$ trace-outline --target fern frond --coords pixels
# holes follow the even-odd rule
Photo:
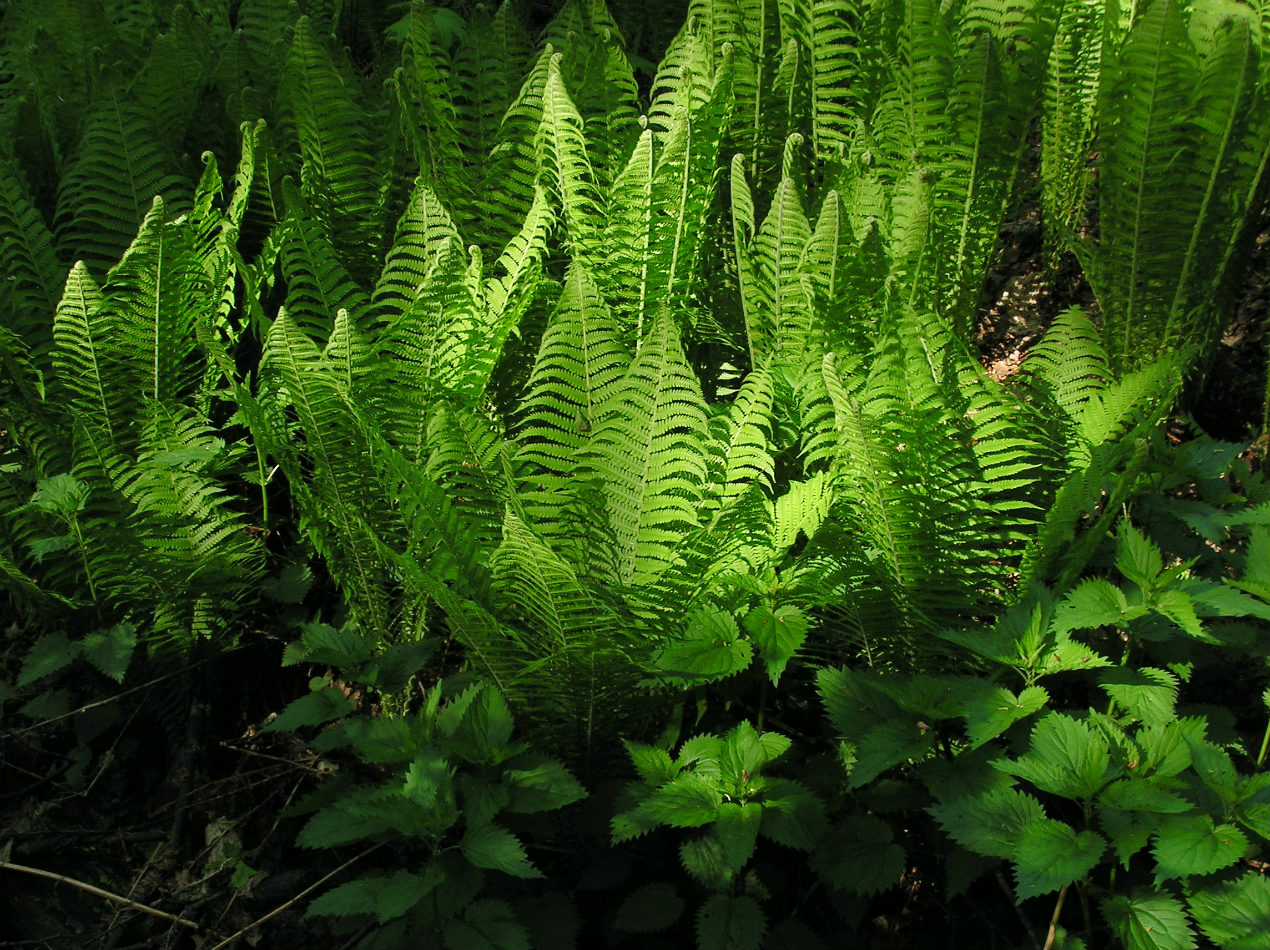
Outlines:
[[[56,244],[52,234],[31,201],[20,177],[16,163],[6,158],[0,158],[0,316],[0,323],[20,336],[28,345],[35,360],[42,363],[46,357],[51,338],[52,316],[58,304],[55,288],[63,282],[64,268],[58,259]]]
[[[575,257],[585,260],[597,250],[599,200],[587,147],[584,123],[565,86],[560,67],[561,54],[556,54],[550,59],[542,100],[542,117],[533,146],[540,168],[537,182],[560,210],[566,241]]]
[[[124,412],[126,399],[132,393],[131,381],[121,383],[111,377],[113,355],[110,351],[110,325],[101,315],[102,293],[81,260],[72,268],[54,318],[51,360],[55,386],[68,394],[67,404],[76,412],[100,424],[112,442],[122,436],[128,422]]]
[[[461,255],[462,246],[459,234],[446,208],[421,175],[413,189],[407,206],[398,223],[395,236],[372,295],[373,324],[387,324],[404,312],[412,303],[420,287],[445,257]]]
[[[714,464],[718,471],[717,480],[709,487],[710,494],[717,494],[719,507],[725,507],[753,484],[769,492],[774,484],[775,468],[771,445],[775,388],[770,372],[762,368],[749,374],[724,414],[712,418]]]
[[[747,306],[747,312],[760,311],[771,320],[770,334],[760,331],[757,340],[751,340],[751,347],[760,366],[777,353],[798,362],[807,345],[811,317],[808,300],[801,286],[800,264],[811,237],[811,228],[804,211],[798,187],[793,178],[786,178],[781,183],[766,216],[745,256],[746,269],[751,270],[754,277],[752,284],[743,287],[754,306]]]
[[[595,742],[612,737],[622,726],[639,671],[629,656],[630,636],[614,613],[582,583],[574,569],[541,540],[511,511],[505,519],[503,542],[494,556],[493,575],[507,608],[526,617],[528,630],[519,638],[531,660],[504,678],[512,698],[535,712],[535,719],[567,735],[571,752],[586,754]]]
[[[587,466],[606,482],[609,519],[617,541],[621,581],[637,586],[650,582],[671,563],[675,543],[684,530],[695,525],[706,473],[706,409],[700,386],[684,356],[674,319],[665,311],[655,320],[631,365],[600,409],[587,457]]]
[[[58,243],[76,258],[84,259],[90,267],[104,271],[112,265],[131,241],[156,195],[162,196],[170,212],[178,212],[186,206],[187,184],[176,175],[145,113],[112,89],[97,98],[74,156],[59,184],[56,219]]]
[[[371,136],[363,121],[365,111],[356,105],[330,55],[307,17],[301,17],[295,27],[281,91],[294,125],[300,151],[302,191],[332,244],[343,253],[354,276],[366,279],[382,244],[384,232],[379,176],[371,156]]]
[[[595,280],[582,263],[573,264],[555,310],[541,340],[539,351],[520,408],[516,439],[518,444],[517,459],[536,473],[531,478],[565,479],[572,475],[579,451],[588,443],[600,411],[613,386],[629,365],[629,355],[621,344],[619,327],[598,292]]]
[[[869,48],[860,36],[859,11],[849,0],[812,0],[809,36],[810,50],[812,137],[814,153],[820,159],[830,159],[845,152],[853,136],[856,121],[867,116],[864,93],[869,81],[865,64]]]

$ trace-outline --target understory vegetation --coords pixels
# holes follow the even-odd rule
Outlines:
[[[1265,348],[1270,222],[1270,5],[1263,0],[611,0],[368,3],[357,0],[0,0],[0,810],[0,939],[15,947],[775,947],[1265,948],[1270,937],[1270,404]]]

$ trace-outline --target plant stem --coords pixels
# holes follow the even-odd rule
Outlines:
[[[199,929],[198,925],[190,920],[156,909],[70,877],[57,873],[0,860],[0,867],[52,880],[60,883],[64,883],[86,892],[127,906],[153,916],[172,921],[195,930]]]
[[[1071,884],[1065,884],[1060,890],[1050,924],[1048,930],[1046,939],[1043,950],[1052,950],[1053,945],[1056,937],[1056,929],[1067,891]]]
[[[1259,770],[1265,762],[1270,741],[1270,722],[1268,722],[1265,730],[1256,761],[1256,766]]]

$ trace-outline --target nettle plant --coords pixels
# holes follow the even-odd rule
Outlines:
[[[305,600],[304,577],[331,580],[308,597],[332,623],[309,623],[285,658],[320,675],[268,728],[299,731],[345,766],[311,796],[300,844],[319,849],[367,843],[385,864],[317,898],[313,913],[353,918],[362,945],[516,946],[574,939],[531,927],[535,901],[580,913],[586,873],[572,860],[530,864],[520,815],[556,812],[634,766],[639,778],[574,846],[638,864],[668,847],[684,870],[621,876],[594,924],[615,941],[681,930],[700,947],[745,947],[859,933],[919,880],[982,904],[984,872],[1011,861],[1017,902],[1053,897],[1050,944],[1149,946],[1240,945],[1264,929],[1265,742],[1254,756],[1249,711],[1185,706],[1231,664],[1264,681],[1268,547],[1264,485],[1234,467],[1238,448],[1198,438],[1165,450],[1160,434],[1238,279],[1270,152],[1266,19],[1240,4],[890,0],[797,4],[694,0],[666,49],[635,46],[631,5],[569,0],[544,25],[509,1],[495,10],[251,0],[139,10],[92,3],[81,22],[15,2],[6,17],[0,180],[2,424],[0,570],[14,603],[47,619],[19,677],[25,690],[79,657],[118,680],[136,644],[232,645],[248,604]],[[1058,315],[1009,383],[986,375],[973,349],[981,295],[1034,130],[1040,130],[1040,197],[1053,250],[1074,249],[1099,305]],[[87,618],[94,633],[72,641],[62,628]]]

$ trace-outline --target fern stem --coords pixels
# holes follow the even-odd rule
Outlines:
[[[77,544],[81,557],[90,594],[95,607],[98,603],[98,597],[87,555],[84,539],[77,520],[71,517],[70,524],[75,536]]]

